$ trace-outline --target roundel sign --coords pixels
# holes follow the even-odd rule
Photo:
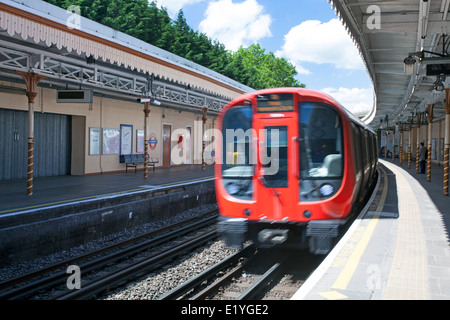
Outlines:
[[[148,142],[151,150],[154,150],[156,147],[158,140],[157,142],[157,138],[155,134],[153,133],[152,133],[149,138],[149,141]]]

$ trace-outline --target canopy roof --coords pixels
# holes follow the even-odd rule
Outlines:
[[[386,119],[389,125],[408,122],[415,118],[415,114],[427,111],[428,104],[435,104],[434,111],[435,118],[443,117],[444,113],[443,105],[445,96],[444,91],[437,91],[435,85],[439,83],[437,75],[427,75],[427,65],[450,64],[450,57],[447,52],[450,42],[450,17],[449,10],[450,0],[328,0],[349,32],[363,57],[369,74],[372,80],[376,99],[373,112],[363,119],[374,127],[386,127]],[[445,87],[449,87],[449,81],[443,80]]]

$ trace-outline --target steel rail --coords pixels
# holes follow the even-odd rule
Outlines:
[[[100,268],[110,263],[157,245],[183,235],[194,230],[202,227],[210,223],[218,216],[216,214],[205,219],[144,242],[110,254],[86,263],[79,266],[83,273],[92,271]],[[194,217],[153,231],[104,248],[99,249],[80,256],[57,263],[43,269],[20,276],[1,283],[0,290],[16,285],[38,276],[48,273],[75,263],[80,260],[84,260],[125,245],[129,245],[143,239],[157,235],[199,219],[199,217]],[[67,277],[67,273],[63,271],[55,274],[4,292],[0,294],[0,299],[18,299],[27,297],[38,291],[64,282]],[[206,216],[217,210],[213,210],[203,215]]]
[[[238,297],[237,296],[237,300],[245,300],[254,299],[256,295],[260,293],[261,290],[273,279],[282,271],[283,263],[279,262],[277,262],[267,271],[254,283]]]
[[[177,256],[217,237],[217,230],[215,228],[174,246],[167,250],[165,250],[119,270],[111,273],[91,282],[87,285],[83,285],[81,289],[73,290],[54,297],[52,298],[56,300],[81,299],[87,299],[107,289],[109,289],[120,283],[143,273],[148,272],[158,267]]]
[[[206,280],[211,278],[215,276],[218,272],[236,263],[241,257],[248,256],[255,252],[256,248],[252,245],[248,245],[248,246],[219,262],[215,265],[204,271],[195,277],[189,280],[181,285],[166,293],[157,298],[160,300],[171,300],[178,299],[186,293],[199,285]],[[201,291],[202,295],[195,299],[200,299],[209,292],[222,282],[220,281],[208,287],[208,291]]]

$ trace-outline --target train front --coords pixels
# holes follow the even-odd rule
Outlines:
[[[216,194],[221,216],[219,223],[219,232],[230,247],[239,247],[247,240],[251,240],[259,247],[282,245],[304,248],[309,247],[312,252],[322,254],[328,252],[331,239],[337,235],[337,227],[344,222],[351,209],[351,199],[353,190],[343,188],[345,165],[343,118],[336,106],[325,102],[323,97],[313,91],[294,89],[267,89],[243,96],[227,105],[219,116],[217,125],[222,137],[216,137]]]

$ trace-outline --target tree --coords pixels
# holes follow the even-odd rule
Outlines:
[[[234,68],[235,76],[237,81],[243,81],[249,86],[255,89],[259,89],[277,87],[305,87],[305,85],[299,82],[295,77],[297,74],[295,67],[285,59],[275,57],[273,52],[266,53],[266,51],[258,44],[253,44],[247,48],[240,47],[232,56],[234,63]]]
[[[182,10],[180,10],[177,17],[177,20],[174,21],[174,40],[171,47],[169,51],[177,55],[187,58],[193,54],[191,51],[191,44],[194,37],[194,33],[187,23]]]
[[[222,43],[208,38],[206,34],[195,31],[188,25],[182,9],[178,14],[176,20],[172,21],[169,16],[166,8],[158,8],[156,0],[150,3],[146,0],[45,0],[48,2],[66,9],[72,5],[79,6],[82,16],[127,34],[192,61],[255,89],[286,86],[292,86],[305,87],[294,77],[298,74],[294,66],[283,58],[278,58],[271,52],[267,52],[258,44],[254,44],[246,48],[241,47],[237,52],[229,52]]]

